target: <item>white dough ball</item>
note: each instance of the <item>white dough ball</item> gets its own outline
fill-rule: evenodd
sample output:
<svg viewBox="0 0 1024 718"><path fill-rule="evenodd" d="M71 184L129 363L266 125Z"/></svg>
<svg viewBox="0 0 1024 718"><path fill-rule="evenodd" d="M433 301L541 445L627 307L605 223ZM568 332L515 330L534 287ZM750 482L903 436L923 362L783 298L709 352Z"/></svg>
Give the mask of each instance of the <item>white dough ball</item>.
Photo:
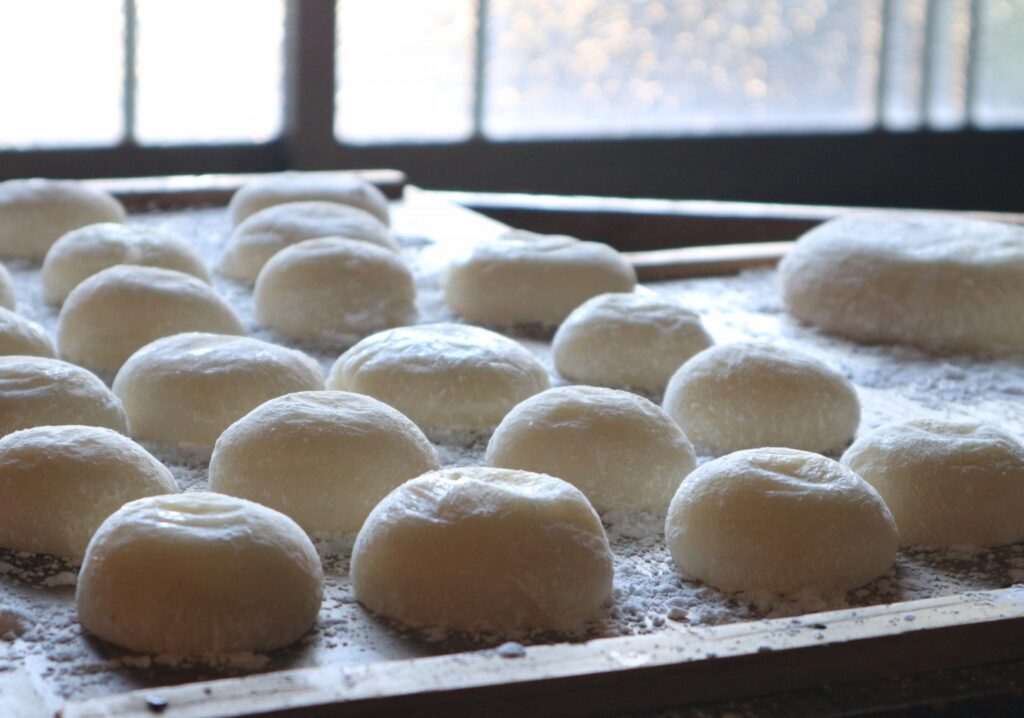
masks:
<svg viewBox="0 0 1024 718"><path fill-rule="evenodd" d="M178 492L172 473L139 445L111 429L76 425L36 427L8 434L0 440L0 546L16 550L50 554L78 559L82 557L94 532L104 520L126 502L147 496Z"/></svg>
<svg viewBox="0 0 1024 718"><path fill-rule="evenodd" d="M505 417L492 436L486 452L488 465L552 475L571 483L582 491L598 511L619 510L640 510L664 512L683 478L692 471L696 463L693 448L681 429L664 411L648 400L628 392L595 387L570 386L549 389L522 402Z"/></svg>
<svg viewBox="0 0 1024 718"><path fill-rule="evenodd" d="M566 482L544 475L494 468L472 467L435 471L400 485L375 508L359 533L352 555L351 572L356 598L370 610L414 628L436 628L469 632L488 631L504 636L536 631L578 631L588 619L596 618L611 595L613 574L612 557L602 524L583 494Z"/></svg>
<svg viewBox="0 0 1024 718"><path fill-rule="evenodd" d="M601 294L588 300L576 308L560 326L553 339L553 355L556 368L561 375L573 381L597 385L637 389L653 393L662 392L674 372L692 356L714 344L697 315L674 301L651 292Z"/></svg>
<svg viewBox="0 0 1024 718"><path fill-rule="evenodd" d="M440 466L436 451L416 425L393 408L370 397L346 392L320 391L289 394L264 403L231 425L217 440L210 463L209 473L212 490L253 500L287 514L308 532L337 533L357 531L376 504L396 486Z"/></svg>
<svg viewBox="0 0 1024 718"><path fill-rule="evenodd" d="M15 288L10 273L4 265L0 264L0 307L12 310L16 308L17 304Z"/></svg>
<svg viewBox="0 0 1024 718"><path fill-rule="evenodd" d="M353 175L286 172L280 174L251 181L239 189L232 197L229 208L233 223L237 225L251 215L265 208L284 203L314 201L330 202L355 207L372 215L385 225L389 223L388 199L374 184Z"/></svg>
<svg viewBox="0 0 1024 718"><path fill-rule="evenodd" d="M957 217L891 213L883 215L854 215L832 220L801 236L779 266L786 306L792 314L827 331L859 341L908 343L935 350L952 349L991 351L1024 349L1024 324L1018 318L1019 308L1024 306L1024 227Z"/></svg>
<svg viewBox="0 0 1024 718"><path fill-rule="evenodd" d="M201 256L186 240L169 231L143 226L132 226L110 222L90 225L67 232L50 249L43 263L42 276L44 298L49 303L60 304L79 283L102 270L115 265L135 265L159 267L179 271L196 277L208 283L210 279Z"/></svg>
<svg viewBox="0 0 1024 718"><path fill-rule="evenodd" d="M165 444L175 444L208 451L227 427L264 402L287 393L323 389L324 375L318 363L301 352L247 337L199 333L184 333L157 340L145 346L130 357L113 380L113 391L123 402L132 436L141 440Z"/></svg>
<svg viewBox="0 0 1024 718"><path fill-rule="evenodd" d="M735 343L712 347L694 356L673 375L666 390L663 407L680 425L688 437L699 449L722 452L766 446L780 446L820 453L837 453L852 440L860 420L860 407L855 389L844 377L820 361L795 350L765 344Z"/></svg>
<svg viewBox="0 0 1024 718"><path fill-rule="evenodd" d="M399 247L385 225L371 215L357 208L329 202L290 202L269 207L254 214L237 226L229 238L220 261L219 270L224 275L250 284L254 283L261 269L272 256L285 248L306 240L327 237L338 237L366 242L397 252Z"/></svg>
<svg viewBox="0 0 1024 718"><path fill-rule="evenodd" d="M605 244L583 241L563 235L542 235L521 231L512 231L500 237L478 242L469 255L454 262L448 271L444 286L445 300L452 311L468 320L493 325L510 325L523 323L558 324L583 301L601 293L633 291L637 280L633 268L617 251Z"/></svg>
<svg viewBox="0 0 1024 718"><path fill-rule="evenodd" d="M139 348L159 338L185 332L211 332L225 334L243 334L244 327L232 308L205 282L181 272L153 267L118 265L103 270L83 281L69 294L58 317L57 339L61 358L98 370L115 371Z"/></svg>
<svg viewBox="0 0 1024 718"><path fill-rule="evenodd" d="M9 180L0 183L0 254L42 260L51 246L68 231L91 224L102 222L123 222L126 215L123 207L112 195L78 181L34 178Z"/></svg>
<svg viewBox="0 0 1024 718"><path fill-rule="evenodd" d="M76 365L50 358L23 356L2 356L0 360L0 435L35 426L75 424L104 427L123 433L127 433L126 416L120 402L97 376Z"/></svg>
<svg viewBox="0 0 1024 718"><path fill-rule="evenodd" d="M11 355L55 357L55 349L52 342L44 329L41 325L18 314L6 308L0 307L0 355Z"/></svg>
<svg viewBox="0 0 1024 718"><path fill-rule="evenodd" d="M841 461L875 487L889 506L897 523L902 543L939 546L966 544L978 546L997 546L1024 540L1024 444L997 427L971 422L958 422L923 419L882 426L859 438L844 454Z"/></svg>
<svg viewBox="0 0 1024 718"><path fill-rule="evenodd" d="M784 448L764 448L735 452L700 466L683 481L671 503L666 521L666 542L676 566L684 574L725 591L769 591L790 594L808 590L823 593L848 590L865 584L887 572L895 560L898 540L895 522L880 495L866 482L839 463L816 454Z"/></svg>
<svg viewBox="0 0 1024 718"><path fill-rule="evenodd" d="M351 391L372 396L398 409L426 431L487 431L493 429L515 404L549 387L548 374L537 359L520 344L499 334L477 327L455 324L434 324L396 328L371 335L344 353L333 366L327 381L328 388Z"/></svg>
<svg viewBox="0 0 1024 718"><path fill-rule="evenodd" d="M397 253L365 242L338 238L323 238L301 242L276 253L259 272L255 287L256 320L263 326L292 339L326 341L349 344L370 333L413 322L416 317L414 280L411 272Z"/></svg>
<svg viewBox="0 0 1024 718"><path fill-rule="evenodd" d="M319 611L323 590L323 573L316 550L308 537L291 519L276 511L242 499L211 493L189 493L145 498L128 503L104 521L89 544L78 579L76 597L79 621L86 630L113 644L140 653L183 655L274 650L295 642L312 627Z"/></svg>

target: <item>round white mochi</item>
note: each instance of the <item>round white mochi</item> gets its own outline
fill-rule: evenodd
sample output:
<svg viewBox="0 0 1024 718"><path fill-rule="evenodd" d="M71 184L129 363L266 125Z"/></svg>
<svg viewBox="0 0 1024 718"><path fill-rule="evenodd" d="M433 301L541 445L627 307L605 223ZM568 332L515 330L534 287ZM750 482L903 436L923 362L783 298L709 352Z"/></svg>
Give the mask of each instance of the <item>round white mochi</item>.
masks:
<svg viewBox="0 0 1024 718"><path fill-rule="evenodd" d="M102 270L83 281L69 294L58 317L57 338L61 358L98 370L115 371L139 348L159 338L185 332L211 332L225 334L243 334L244 327L232 308L206 282L181 272L159 268L128 265L119 265Z"/></svg>
<svg viewBox="0 0 1024 718"><path fill-rule="evenodd" d="M860 407L856 392L849 381L820 361L795 350L765 344L735 343L712 347L694 356L673 375L666 390L663 406L699 449L719 453L766 446L781 446L820 453L837 453L852 440L860 420Z"/></svg>
<svg viewBox="0 0 1024 718"><path fill-rule="evenodd" d="M9 272L5 266L0 263L0 307L14 310L17 305L16 295L12 278Z"/></svg>
<svg viewBox="0 0 1024 718"><path fill-rule="evenodd" d="M520 344L499 334L477 327L455 324L433 324L396 328L371 335L344 353L332 367L327 383L328 388L370 395L396 408L426 431L487 431L493 429L515 404L549 387L548 374L537 359Z"/></svg>
<svg viewBox="0 0 1024 718"><path fill-rule="evenodd" d="M385 225L389 223L389 213L387 197L374 185L354 175L290 172L251 181L239 189L233 196L228 207L234 224L238 224L254 213L271 206L284 203L314 201L330 202L354 207L369 213Z"/></svg>
<svg viewBox="0 0 1024 718"><path fill-rule="evenodd" d="M521 231L512 231L500 237L478 242L467 256L455 261L447 272L444 289L446 302L453 312L472 321L496 325L528 323L556 325L583 301L601 293L633 291L637 280L633 268L616 250L605 244L583 241L563 235L542 235Z"/></svg>
<svg viewBox="0 0 1024 718"><path fill-rule="evenodd" d="M156 340L129 357L113 381L113 391L121 400L127 414L131 435L137 439L164 444L176 444L208 451L227 427L264 402L287 393L324 389L324 373L315 361L301 352L247 337L197 333L184 333Z"/></svg>
<svg viewBox="0 0 1024 718"><path fill-rule="evenodd" d="M373 510L359 534L352 553L351 573L356 597L366 608L411 627L512 635L535 631L577 632L588 619L596 618L611 595L613 574L612 557L600 519L580 491L564 481L545 475L495 468L471 467L435 471L400 485Z"/></svg>
<svg viewBox="0 0 1024 718"><path fill-rule="evenodd" d="M898 543L896 524L880 495L866 482L839 463L816 454L783 448L764 448L735 452L700 466L683 481L671 503L666 521L666 543L680 572L724 591L770 591L787 594L805 591L826 592L843 591L863 585L885 573L894 562Z"/></svg>
<svg viewBox="0 0 1024 718"><path fill-rule="evenodd" d="M674 301L651 292L607 293L591 298L573 310L556 332L553 342L553 355L556 368L560 374L570 380L602 386L625 387L656 393L663 391L674 372L689 358L712 345L713 341L703 327L698 315Z"/></svg>
<svg viewBox="0 0 1024 718"><path fill-rule="evenodd" d="M137 265L158 267L179 271L209 282L209 276L200 255L186 240L168 231L144 226L131 226L114 223L99 223L73 230L62 236L50 249L43 263L42 272L43 293L46 301L55 304L63 303L70 291L85 279L106 268L117 265Z"/></svg>
<svg viewBox="0 0 1024 718"><path fill-rule="evenodd" d="M16 550L51 554L78 559L82 557L94 532L104 520L126 502L147 496L178 492L178 487L170 471L141 447L117 432L104 428L74 425L36 427L9 434L0 439L0 546Z"/></svg>
<svg viewBox="0 0 1024 718"><path fill-rule="evenodd" d="M1024 444L996 427L972 422L958 422L923 419L883 426L859 438L844 454L841 461L875 487L889 506L898 526L901 542L907 544L942 546L958 545L995 546L1024 540Z"/></svg>
<svg viewBox="0 0 1024 718"><path fill-rule="evenodd" d="M237 226L228 240L219 264L219 271L228 277L251 284L255 282L261 269L274 254L290 246L306 240L327 237L338 237L362 241L396 251L400 248L384 224L371 215L357 208L329 202L293 202L269 207L256 213Z"/></svg>
<svg viewBox="0 0 1024 718"><path fill-rule="evenodd" d="M294 393L268 401L230 426L217 440L208 471L212 490L253 500L287 514L308 532L337 533L357 531L376 504L399 484L440 466L435 450L415 424L390 406L366 396L345 392L323 391Z"/></svg>
<svg viewBox="0 0 1024 718"><path fill-rule="evenodd" d="M1024 307L1024 228L997 223L955 217L910 214L856 215L832 220L801 236L780 265L785 304L792 314L829 332L860 341L909 343L929 349L956 349L991 351L1024 349L1024 325L1008 307Z"/></svg>
<svg viewBox="0 0 1024 718"><path fill-rule="evenodd" d="M211 493L191 493L150 497L130 502L104 521L90 543L78 578L76 598L79 621L86 630L122 648L141 653L181 655L273 650L295 642L312 627L320 607L323 590L323 572L314 545L298 525L279 512L242 499Z"/></svg>
<svg viewBox="0 0 1024 718"><path fill-rule="evenodd" d="M693 448L678 425L656 405L646 399L624 391L586 386L570 386L550 389L528 399L514 408L498 426L487 447L486 460L489 465L552 475L571 483L582 491L598 511L619 510L640 510L664 512L683 478L692 471L696 463Z"/></svg>
<svg viewBox="0 0 1024 718"><path fill-rule="evenodd" d="M51 246L63 235L69 231L86 225L103 222L123 222L126 215L120 203L110 194L76 181L34 178L0 181L0 254L42 260Z"/></svg>
<svg viewBox="0 0 1024 718"><path fill-rule="evenodd" d="M361 241L337 238L324 238L301 242L276 253L259 272L255 287L255 303L257 319L262 326L293 339L349 344L370 333L413 322L417 314L415 306L416 291L412 274L396 252Z"/></svg>
<svg viewBox="0 0 1024 718"><path fill-rule="evenodd" d="M55 357L55 349L52 342L41 325L18 314L8 309L0 307L0 355L16 355L50 357Z"/></svg>
<svg viewBox="0 0 1024 718"><path fill-rule="evenodd" d="M104 427L123 433L127 431L125 413L120 402L97 376L78 366L51 358L23 356L0 356L0 435L35 426L75 424Z"/></svg>

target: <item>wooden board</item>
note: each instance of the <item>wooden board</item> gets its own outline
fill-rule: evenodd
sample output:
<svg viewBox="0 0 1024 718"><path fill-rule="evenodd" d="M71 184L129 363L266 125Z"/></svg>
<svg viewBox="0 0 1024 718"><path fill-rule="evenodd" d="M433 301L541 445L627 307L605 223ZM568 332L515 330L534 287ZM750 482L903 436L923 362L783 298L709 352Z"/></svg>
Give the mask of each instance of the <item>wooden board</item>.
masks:
<svg viewBox="0 0 1024 718"><path fill-rule="evenodd" d="M1024 589L1012 588L911 602L728 625L674 627L656 635L534 647L504 657L495 650L349 666L318 667L140 691L66 705L64 717L160 715L175 717L275 715L521 715L528 712L555 715L587 715L647 710L730 697L780 692L827 682L859 681L885 675L1024 658L1024 644L1015 638L1024 628ZM777 262L788 243L771 243L631 252L630 259L645 279L722 273ZM152 180L109 187L127 201L147 197L142 206L178 206L224 200L238 180L227 175L213 193L202 190L202 178ZM420 208L450 229L451 241L465 241L501 231L503 224L462 209L433 194L408 189ZM0 685L0 692L31 691L15 675ZM185 187L181 196L175 195L174 185Z"/></svg>

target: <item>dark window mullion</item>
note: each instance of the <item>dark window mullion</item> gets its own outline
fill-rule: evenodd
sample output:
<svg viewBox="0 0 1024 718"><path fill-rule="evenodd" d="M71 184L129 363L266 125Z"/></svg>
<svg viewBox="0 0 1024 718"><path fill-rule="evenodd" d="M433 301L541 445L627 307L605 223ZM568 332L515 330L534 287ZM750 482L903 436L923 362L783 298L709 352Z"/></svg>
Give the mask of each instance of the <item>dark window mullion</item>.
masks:
<svg viewBox="0 0 1024 718"><path fill-rule="evenodd" d="M472 139L483 139L484 133L483 128L485 108L486 82L486 68L489 0L477 0L477 20L475 36L472 111Z"/></svg>
<svg viewBox="0 0 1024 718"><path fill-rule="evenodd" d="M136 144L137 75L136 71L137 41L137 10L135 0L124 0L124 35L123 112L124 125L123 134L123 143L129 145Z"/></svg>

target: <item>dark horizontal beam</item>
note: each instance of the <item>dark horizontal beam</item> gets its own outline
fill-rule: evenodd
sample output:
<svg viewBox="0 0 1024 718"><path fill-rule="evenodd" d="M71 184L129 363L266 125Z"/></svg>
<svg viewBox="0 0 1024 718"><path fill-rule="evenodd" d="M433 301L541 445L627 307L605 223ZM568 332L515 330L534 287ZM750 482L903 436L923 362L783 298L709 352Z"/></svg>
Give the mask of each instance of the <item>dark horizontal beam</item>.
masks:
<svg viewBox="0 0 1024 718"><path fill-rule="evenodd" d="M189 174L269 172L288 169L288 156L283 142L278 141L259 145L228 145L145 147L129 144L105 148L13 151L0 152L0 179L37 176L57 178L74 178L128 177Z"/></svg>
<svg viewBox="0 0 1024 718"><path fill-rule="evenodd" d="M1024 132L876 133L842 135L529 142L473 142L464 144L357 147L332 145L321 149L310 168L384 166L402 169L414 184L434 189L669 198L699 198L790 203L1024 211L1024 185L1018 180L1024 163Z"/></svg>

